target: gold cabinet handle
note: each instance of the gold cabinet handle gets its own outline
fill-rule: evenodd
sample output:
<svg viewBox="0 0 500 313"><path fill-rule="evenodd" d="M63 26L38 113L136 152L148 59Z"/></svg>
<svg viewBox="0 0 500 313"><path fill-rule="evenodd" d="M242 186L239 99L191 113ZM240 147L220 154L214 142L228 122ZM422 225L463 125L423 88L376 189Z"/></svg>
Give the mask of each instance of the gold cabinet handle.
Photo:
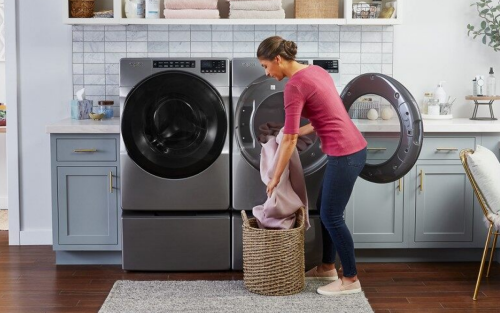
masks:
<svg viewBox="0 0 500 313"><path fill-rule="evenodd" d="M458 148L436 148L436 151L458 151Z"/></svg>
<svg viewBox="0 0 500 313"><path fill-rule="evenodd" d="M424 170L420 170L420 187L419 185L420 191L423 191L424 190L423 183L424 175L425 175L423 171Z"/></svg>
<svg viewBox="0 0 500 313"><path fill-rule="evenodd" d="M97 152L97 149L93 148L95 149L75 149L74 152L77 153L92 153Z"/></svg>
<svg viewBox="0 0 500 313"><path fill-rule="evenodd" d="M384 151L388 149L386 148L381 147L377 148L367 148L368 151Z"/></svg>
<svg viewBox="0 0 500 313"><path fill-rule="evenodd" d="M403 185L402 187L403 182L401 177L398 181L398 188L399 192L401 192L403 187Z"/></svg>
<svg viewBox="0 0 500 313"><path fill-rule="evenodd" d="M109 193L113 193L113 178L112 171L110 171L109 174Z"/></svg>

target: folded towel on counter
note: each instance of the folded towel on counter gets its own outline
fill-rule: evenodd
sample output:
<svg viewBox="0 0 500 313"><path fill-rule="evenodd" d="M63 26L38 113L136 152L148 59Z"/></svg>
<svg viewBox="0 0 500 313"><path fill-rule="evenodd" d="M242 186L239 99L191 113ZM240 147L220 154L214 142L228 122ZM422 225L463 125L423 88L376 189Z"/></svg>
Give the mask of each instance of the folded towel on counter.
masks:
<svg viewBox="0 0 500 313"><path fill-rule="evenodd" d="M270 11L274 11L282 9L282 5L281 0L270 0L264 1L260 0L262 1L231 1L230 4L230 10L255 10Z"/></svg>
<svg viewBox="0 0 500 313"><path fill-rule="evenodd" d="M264 144L278 136L279 132L284 125L281 123L268 122L259 126L259 130L260 132L258 136L258 141L262 144ZM297 141L296 149L301 152L305 150L314 142L309 137L305 136L300 136Z"/></svg>
<svg viewBox="0 0 500 313"><path fill-rule="evenodd" d="M229 18L232 19L285 19L285 11L282 9L274 11L251 10L230 10L229 14Z"/></svg>
<svg viewBox="0 0 500 313"><path fill-rule="evenodd" d="M165 9L217 9L217 6L218 0L165 0L164 5L165 5Z"/></svg>
<svg viewBox="0 0 500 313"><path fill-rule="evenodd" d="M164 9L164 15L166 19L220 19L219 10L192 9L188 9L176 10Z"/></svg>
<svg viewBox="0 0 500 313"><path fill-rule="evenodd" d="M304 205L306 213L305 218L305 225L306 231L310 226L308 212L308 203L307 194L303 170L297 150L295 149L280 179L280 181L266 201L263 205L255 206L252 212L257 221L259 228L272 229L290 229L294 227L296 217L295 213ZM262 145L260 167L260 174L263 182L266 186L274 175L280 152L280 146L283 136L282 129L277 136L272 138L266 143Z"/></svg>

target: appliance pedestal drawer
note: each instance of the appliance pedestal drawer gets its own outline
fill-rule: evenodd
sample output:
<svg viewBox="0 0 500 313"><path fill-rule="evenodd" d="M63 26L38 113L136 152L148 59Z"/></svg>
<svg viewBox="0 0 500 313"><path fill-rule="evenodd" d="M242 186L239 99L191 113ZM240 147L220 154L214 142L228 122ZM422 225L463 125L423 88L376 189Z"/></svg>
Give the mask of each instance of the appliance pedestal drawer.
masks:
<svg viewBox="0 0 500 313"><path fill-rule="evenodd" d="M176 214L145 212L130 212L124 211L122 216L123 226L123 269L128 270L165 271L189 271L230 270L230 218L229 213L199 214Z"/></svg>

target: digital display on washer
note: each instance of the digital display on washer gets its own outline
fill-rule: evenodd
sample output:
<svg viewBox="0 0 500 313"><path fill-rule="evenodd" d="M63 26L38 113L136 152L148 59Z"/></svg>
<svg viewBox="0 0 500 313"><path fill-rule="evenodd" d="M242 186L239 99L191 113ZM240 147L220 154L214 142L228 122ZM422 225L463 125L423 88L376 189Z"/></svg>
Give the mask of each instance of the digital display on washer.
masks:
<svg viewBox="0 0 500 313"><path fill-rule="evenodd" d="M201 60L201 73L226 73L226 60Z"/></svg>
<svg viewBox="0 0 500 313"><path fill-rule="evenodd" d="M330 73L339 73L339 61L337 60L313 60L313 64L321 67Z"/></svg>
<svg viewBox="0 0 500 313"><path fill-rule="evenodd" d="M178 60L180 61L172 60L164 60L158 61L160 60L156 61L153 61L153 68L195 68L195 61L185 60Z"/></svg>
<svg viewBox="0 0 500 313"><path fill-rule="evenodd" d="M309 62L306 60L296 60L298 63L306 65L309 65Z"/></svg>

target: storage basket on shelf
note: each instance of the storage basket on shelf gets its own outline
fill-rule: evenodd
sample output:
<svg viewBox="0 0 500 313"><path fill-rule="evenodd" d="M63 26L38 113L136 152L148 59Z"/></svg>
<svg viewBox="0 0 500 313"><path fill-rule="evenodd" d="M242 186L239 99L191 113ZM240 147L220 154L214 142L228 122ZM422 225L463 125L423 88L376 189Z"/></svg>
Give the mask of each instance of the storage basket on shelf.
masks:
<svg viewBox="0 0 500 313"><path fill-rule="evenodd" d="M94 0L70 0L70 16L73 18L92 18L94 14Z"/></svg>
<svg viewBox="0 0 500 313"><path fill-rule="evenodd" d="M279 296L295 294L301 292L305 286L304 236L305 230L305 208L298 209L295 227L288 230L277 230L259 229L255 218L248 219L245 211L241 211L243 222L243 260L244 284L249 291L259 294L273 296Z"/></svg>
<svg viewBox="0 0 500 313"><path fill-rule="evenodd" d="M339 0L314 0L316 1L308 0L295 0L295 18L338 18L339 8Z"/></svg>
<svg viewBox="0 0 500 313"><path fill-rule="evenodd" d="M353 3L352 8L352 18L359 19L367 18L369 19L378 18L381 10L381 4L379 3L368 3L362 2L364 3Z"/></svg>

